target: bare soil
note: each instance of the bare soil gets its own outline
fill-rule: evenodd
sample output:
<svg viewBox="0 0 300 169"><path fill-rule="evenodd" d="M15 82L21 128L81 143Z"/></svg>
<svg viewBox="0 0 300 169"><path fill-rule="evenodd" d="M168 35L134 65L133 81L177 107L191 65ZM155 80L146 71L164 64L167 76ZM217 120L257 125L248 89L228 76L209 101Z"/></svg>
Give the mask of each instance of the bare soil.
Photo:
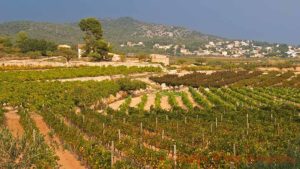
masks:
<svg viewBox="0 0 300 169"><path fill-rule="evenodd" d="M15 138L20 137L23 135L24 131L24 130L21 124L20 123L20 117L17 113L17 110L13 110L12 108L6 108L7 112L6 114L5 112L6 124L7 127Z"/></svg>
<svg viewBox="0 0 300 169"><path fill-rule="evenodd" d="M171 107L168 102L168 96L163 96L161 99L161 108L168 111L169 110L171 110Z"/></svg>
<svg viewBox="0 0 300 169"><path fill-rule="evenodd" d="M109 107L115 110L118 110L121 105L125 102L125 99L121 100L120 100L113 103L109 104Z"/></svg>
<svg viewBox="0 0 300 169"><path fill-rule="evenodd" d="M137 106L141 101L142 96L140 96L138 97L132 98L130 105L130 107L132 107L137 108Z"/></svg>
<svg viewBox="0 0 300 169"><path fill-rule="evenodd" d="M185 110L187 110L187 108L184 104L181 97L180 96L176 96L176 101L178 104L178 106Z"/></svg>
<svg viewBox="0 0 300 169"><path fill-rule="evenodd" d="M149 94L148 97L148 99L145 105L144 109L147 111L149 111L151 106L154 106L155 102L155 94Z"/></svg>
<svg viewBox="0 0 300 169"><path fill-rule="evenodd" d="M58 164L62 167L59 168L64 169L83 169L86 168L82 165L81 165L80 161L76 159L75 155L70 152L71 151L65 150L63 149L62 144L56 135L53 138L49 136L50 129L44 121L42 117L40 115L33 113L31 116L31 118L35 121L36 125L40 132L44 135L46 143L49 145L50 145L54 142L56 142L58 144L58 148L55 149L55 153L59 158Z"/></svg>

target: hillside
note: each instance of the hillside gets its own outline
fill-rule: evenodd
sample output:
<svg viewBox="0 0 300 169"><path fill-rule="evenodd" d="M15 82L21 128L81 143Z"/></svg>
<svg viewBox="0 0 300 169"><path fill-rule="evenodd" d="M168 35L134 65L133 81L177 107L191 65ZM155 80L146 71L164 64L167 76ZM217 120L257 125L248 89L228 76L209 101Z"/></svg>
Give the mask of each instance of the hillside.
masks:
<svg viewBox="0 0 300 169"><path fill-rule="evenodd" d="M106 39L114 45L114 49L125 52L129 49L127 46L121 48L120 45L129 42L136 43L143 42L145 46L131 47L129 51L135 52L145 52L153 50L153 45L157 43L163 45L178 44L185 45L188 47L193 48L193 46L197 46L197 47L205 42L221 40L221 38L186 29L186 28L171 26L141 22L128 17L124 17L117 19L101 19ZM64 24L40 22L24 21L16 21L12 22L0 23L0 34L10 35L14 35L20 31L27 31L31 37L41 39L47 39L59 43L76 44L82 42L82 34L76 23L64 23Z"/></svg>

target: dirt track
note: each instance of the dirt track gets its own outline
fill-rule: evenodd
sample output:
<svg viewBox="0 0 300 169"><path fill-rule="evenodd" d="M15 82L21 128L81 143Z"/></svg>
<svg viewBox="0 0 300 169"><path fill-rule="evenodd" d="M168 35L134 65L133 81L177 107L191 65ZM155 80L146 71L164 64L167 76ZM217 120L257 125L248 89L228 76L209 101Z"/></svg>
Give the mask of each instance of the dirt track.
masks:
<svg viewBox="0 0 300 169"><path fill-rule="evenodd" d="M13 110L12 108L7 108L7 113L5 113L6 123L7 126L10 131L14 137L21 137L23 135L24 131L24 130L21 124L20 123L20 117L17 113L17 110Z"/></svg>
<svg viewBox="0 0 300 169"><path fill-rule="evenodd" d="M133 98L132 99L132 100L130 104L130 108L131 107L137 108L137 106L141 101L142 96L137 97Z"/></svg>
<svg viewBox="0 0 300 169"><path fill-rule="evenodd" d="M155 98L155 94L149 94L148 97L148 99L145 105L144 109L147 111L149 111L151 106L154 106Z"/></svg>
<svg viewBox="0 0 300 169"><path fill-rule="evenodd" d="M171 106L169 104L168 100L168 96L163 96L161 99L161 108L165 110L171 110Z"/></svg>
<svg viewBox="0 0 300 169"><path fill-rule="evenodd" d="M81 165L80 161L76 159L75 155L70 152L71 151L65 150L63 149L62 144L59 139L55 136L52 138L50 138L49 133L51 131L47 125L43 120L43 119L40 115L36 114L32 114L31 117L35 122L37 127L42 134L43 134L48 145L51 145L52 142L56 142L59 146L55 149L55 153L59 158L58 164L62 167L59 168L66 169L82 169L86 168L82 165Z"/></svg>

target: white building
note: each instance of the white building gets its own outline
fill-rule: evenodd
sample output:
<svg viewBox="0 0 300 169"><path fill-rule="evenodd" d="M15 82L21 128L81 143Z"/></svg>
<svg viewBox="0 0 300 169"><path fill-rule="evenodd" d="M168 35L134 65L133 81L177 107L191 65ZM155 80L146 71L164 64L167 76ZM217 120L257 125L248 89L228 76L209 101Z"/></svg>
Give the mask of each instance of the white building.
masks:
<svg viewBox="0 0 300 169"><path fill-rule="evenodd" d="M85 48L84 50L85 46L84 44L78 44L78 58L81 58L85 51Z"/></svg>

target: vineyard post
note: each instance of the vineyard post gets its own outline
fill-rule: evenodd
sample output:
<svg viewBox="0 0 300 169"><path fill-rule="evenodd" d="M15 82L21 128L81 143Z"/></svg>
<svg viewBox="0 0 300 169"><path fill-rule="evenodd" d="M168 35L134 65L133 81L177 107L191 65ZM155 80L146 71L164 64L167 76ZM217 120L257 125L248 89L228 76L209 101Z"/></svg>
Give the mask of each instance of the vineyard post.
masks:
<svg viewBox="0 0 300 169"><path fill-rule="evenodd" d="M213 124L211 122L210 130L212 134L213 132Z"/></svg>
<svg viewBox="0 0 300 169"><path fill-rule="evenodd" d="M126 123L126 119L124 117L123 119L123 123L125 124Z"/></svg>
<svg viewBox="0 0 300 169"><path fill-rule="evenodd" d="M247 113L247 136L249 133L249 115Z"/></svg>
<svg viewBox="0 0 300 169"><path fill-rule="evenodd" d="M35 139L36 135L36 131L34 129L33 132L33 142L37 141Z"/></svg>
<svg viewBox="0 0 300 169"><path fill-rule="evenodd" d="M118 137L120 143L121 137L121 132L119 128L118 131Z"/></svg>
<svg viewBox="0 0 300 169"><path fill-rule="evenodd" d="M235 157L236 155L236 146L234 142L233 147L233 153Z"/></svg>
<svg viewBox="0 0 300 169"><path fill-rule="evenodd" d="M176 145L174 145L174 161L175 169L177 168L177 154Z"/></svg>
<svg viewBox="0 0 300 169"><path fill-rule="evenodd" d="M156 119L155 124L155 130L157 130L158 124L158 118L156 117L155 121Z"/></svg>
<svg viewBox="0 0 300 169"><path fill-rule="evenodd" d="M187 124L187 117L185 117L185 124Z"/></svg>
<svg viewBox="0 0 300 169"><path fill-rule="evenodd" d="M166 121L168 121L169 117L168 119L168 115L166 115Z"/></svg>
<svg viewBox="0 0 300 169"><path fill-rule="evenodd" d="M140 126L140 130L142 136L143 133L143 123L141 121Z"/></svg>
<svg viewBox="0 0 300 169"><path fill-rule="evenodd" d="M162 139L164 139L164 130L162 130Z"/></svg>
<svg viewBox="0 0 300 169"><path fill-rule="evenodd" d="M273 114L271 114L271 120L273 120Z"/></svg>
<svg viewBox="0 0 300 169"><path fill-rule="evenodd" d="M111 168L113 168L114 162L114 141L112 141L111 148Z"/></svg>
<svg viewBox="0 0 300 169"><path fill-rule="evenodd" d="M105 132L105 123L103 123L102 127L103 125L103 136Z"/></svg>
<svg viewBox="0 0 300 169"><path fill-rule="evenodd" d="M217 129L218 126L218 118L216 118L215 123Z"/></svg>

